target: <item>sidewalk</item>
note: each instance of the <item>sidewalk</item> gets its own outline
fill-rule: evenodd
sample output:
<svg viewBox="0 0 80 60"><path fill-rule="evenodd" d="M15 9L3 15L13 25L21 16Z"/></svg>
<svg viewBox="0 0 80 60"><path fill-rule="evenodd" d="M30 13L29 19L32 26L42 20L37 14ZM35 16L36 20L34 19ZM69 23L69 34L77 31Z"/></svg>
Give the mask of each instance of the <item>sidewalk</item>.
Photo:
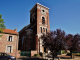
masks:
<svg viewBox="0 0 80 60"><path fill-rule="evenodd" d="M73 59L59 59L62 60L80 60L80 58L75 58Z"/></svg>
<svg viewBox="0 0 80 60"><path fill-rule="evenodd" d="M34 58L24 58L22 59L15 59L18 60L47 60L45 59ZM80 60L80 58L75 58L73 59L59 59L62 60ZM54 60L59 60L56 58L54 58ZM48 60L50 60L49 58Z"/></svg>
<svg viewBox="0 0 80 60"><path fill-rule="evenodd" d="M16 59L17 60L46 60L46 59L41 58L29 57L21 57ZM61 58L61 56L59 56L60 58L60 60L80 60L80 57L76 57L75 55L74 59L71 59L70 56L65 56L69 58ZM47 58L47 60L53 60L52 59L52 58ZM54 58L54 60L58 60L58 58Z"/></svg>

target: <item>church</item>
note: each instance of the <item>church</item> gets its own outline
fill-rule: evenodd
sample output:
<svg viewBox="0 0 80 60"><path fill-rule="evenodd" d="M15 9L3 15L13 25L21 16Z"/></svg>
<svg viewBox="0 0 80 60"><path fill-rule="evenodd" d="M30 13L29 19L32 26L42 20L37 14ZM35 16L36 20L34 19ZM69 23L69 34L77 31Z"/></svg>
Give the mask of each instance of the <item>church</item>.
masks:
<svg viewBox="0 0 80 60"><path fill-rule="evenodd" d="M41 39L39 39L40 37L43 33L46 34L48 32L50 32L50 28L49 17L49 8L44 6L39 3L36 3L30 11L30 24L22 28L19 32L19 43L18 47L19 45L19 50L23 51L27 51L36 50L38 54L39 53L45 53L43 52L48 53L49 52L47 48L46 50L46 47L43 46L43 43Z"/></svg>

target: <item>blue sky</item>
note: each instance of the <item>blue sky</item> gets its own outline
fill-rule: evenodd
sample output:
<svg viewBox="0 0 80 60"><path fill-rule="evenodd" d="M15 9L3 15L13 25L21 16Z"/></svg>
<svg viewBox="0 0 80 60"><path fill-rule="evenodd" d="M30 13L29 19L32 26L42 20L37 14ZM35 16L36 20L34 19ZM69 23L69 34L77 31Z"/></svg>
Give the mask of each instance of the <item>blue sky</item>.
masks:
<svg viewBox="0 0 80 60"><path fill-rule="evenodd" d="M53 30L51 31L58 29L64 30L67 34L74 34L79 33L80 35L80 0L0 0L0 14L2 14L2 18L4 19L5 23L7 29L11 29L15 30L13 29L17 28L18 33L22 28L30 23L30 12L29 12L31 9L37 2L49 8L50 8L49 13L50 26L50 30Z"/></svg>

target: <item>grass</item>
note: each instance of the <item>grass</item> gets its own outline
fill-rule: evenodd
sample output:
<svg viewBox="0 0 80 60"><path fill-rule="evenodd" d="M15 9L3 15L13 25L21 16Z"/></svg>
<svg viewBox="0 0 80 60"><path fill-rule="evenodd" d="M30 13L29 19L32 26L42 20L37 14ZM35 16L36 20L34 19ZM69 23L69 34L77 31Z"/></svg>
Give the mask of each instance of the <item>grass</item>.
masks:
<svg viewBox="0 0 80 60"><path fill-rule="evenodd" d="M38 54L34 54L35 57L40 57L40 55Z"/></svg>
<svg viewBox="0 0 80 60"><path fill-rule="evenodd" d="M80 56L80 54L75 55L78 56Z"/></svg>
<svg viewBox="0 0 80 60"><path fill-rule="evenodd" d="M62 54L65 54L66 53L63 49L62 52Z"/></svg>
<svg viewBox="0 0 80 60"><path fill-rule="evenodd" d="M68 56L71 56L71 53L67 53ZM80 56L80 54L76 54L78 55L74 55L76 56Z"/></svg>

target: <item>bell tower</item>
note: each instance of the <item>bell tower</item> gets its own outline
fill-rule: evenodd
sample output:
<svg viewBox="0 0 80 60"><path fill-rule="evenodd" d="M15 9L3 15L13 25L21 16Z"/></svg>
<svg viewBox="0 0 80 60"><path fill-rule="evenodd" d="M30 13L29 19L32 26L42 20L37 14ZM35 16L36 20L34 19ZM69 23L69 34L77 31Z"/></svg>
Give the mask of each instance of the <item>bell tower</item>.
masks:
<svg viewBox="0 0 80 60"><path fill-rule="evenodd" d="M49 17L49 8L42 5L38 3L36 3L34 7L30 10L30 22L32 25L37 24L36 29L37 27L37 31L36 34L39 34L49 32L50 30Z"/></svg>
<svg viewBox="0 0 80 60"><path fill-rule="evenodd" d="M49 18L49 8L46 7L38 3L37 4L37 34L40 34L45 33L50 31Z"/></svg>
<svg viewBox="0 0 80 60"><path fill-rule="evenodd" d="M35 27L34 32L35 32L35 43L36 44L35 47L36 47L36 49L38 52L43 52L42 50L44 49L42 49L42 45L40 45L41 44L40 41L38 39L39 39L39 37L44 33L46 34L47 32L50 32L50 24L49 24L49 8L42 5L41 5L42 4L36 3L33 8L30 10L30 22L32 26L34 26ZM36 32L35 31L36 31Z"/></svg>

